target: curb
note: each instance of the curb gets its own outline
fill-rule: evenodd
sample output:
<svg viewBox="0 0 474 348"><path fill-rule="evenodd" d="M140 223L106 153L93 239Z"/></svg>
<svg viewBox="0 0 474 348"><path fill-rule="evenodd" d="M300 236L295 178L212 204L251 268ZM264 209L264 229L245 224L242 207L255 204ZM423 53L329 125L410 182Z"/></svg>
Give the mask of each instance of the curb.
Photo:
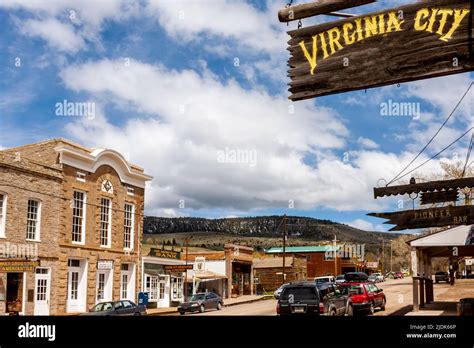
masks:
<svg viewBox="0 0 474 348"><path fill-rule="evenodd" d="M224 303L224 307L231 307L236 305L245 304L261 301L265 299L265 296L260 298L245 301L241 302L238 302L226 305Z"/></svg>

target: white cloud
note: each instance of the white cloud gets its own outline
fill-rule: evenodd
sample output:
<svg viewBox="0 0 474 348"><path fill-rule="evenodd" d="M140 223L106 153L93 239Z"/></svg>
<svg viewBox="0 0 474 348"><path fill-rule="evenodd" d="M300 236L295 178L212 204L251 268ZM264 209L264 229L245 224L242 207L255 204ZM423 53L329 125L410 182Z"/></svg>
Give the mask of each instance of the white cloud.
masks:
<svg viewBox="0 0 474 348"><path fill-rule="evenodd" d="M379 145L374 141L370 139L362 137L359 137L357 141L358 144L362 147L368 149L375 149L379 148Z"/></svg>
<svg viewBox="0 0 474 348"><path fill-rule="evenodd" d="M234 81L224 83L203 66L200 73L187 70L177 71L132 60L127 68L121 60L104 60L66 68L60 74L66 86L78 92L88 92L98 100L113 102L125 112L131 113L123 125L119 126L101 114L93 121L82 120L69 126L67 131L77 140L88 145L107 146L130 155L131 160L145 167L155 178L147 193L147 210L177 209L179 200L184 200L185 207L191 209L225 209L251 212L258 209L288 207L288 201L294 200L296 209L310 209L319 206L341 210L378 209L387 203L381 200L373 200L372 188L381 177L388 179L399 171L401 166L413 157L412 152L398 155L366 150L351 152L348 163L334 156L331 152L344 148L349 132L333 110L305 102L294 105L294 114L289 112L289 103L284 96L271 96L259 89L245 90ZM232 152L255 153L256 163L232 160ZM305 164L304 159L308 154L317 158L315 168ZM133 111L148 114L148 118L133 117ZM218 159L219 152L230 154L223 162ZM425 170L439 170L436 161Z"/></svg>
<svg viewBox="0 0 474 348"><path fill-rule="evenodd" d="M30 16L21 18L13 17L14 21L19 30L23 35L41 37L53 48L63 52L73 54L86 48L88 43L94 43L97 48L101 49L100 33L105 20L122 21L140 14L140 4L131 0L114 0L80 1L73 2L66 0L51 0L47 1L37 0L4 0L0 2L0 7L13 12L22 10L27 12Z"/></svg>
<svg viewBox="0 0 474 348"><path fill-rule="evenodd" d="M39 20L31 20L22 21L19 25L21 33L25 35L40 37L47 41L49 45L58 50L70 53L74 53L85 48L85 41L81 36L75 33L73 27L55 19Z"/></svg>
<svg viewBox="0 0 474 348"><path fill-rule="evenodd" d="M202 0L198 1L194 0L152 1L148 2L146 13L156 17L161 25L171 37L184 42L195 41L209 42L203 35L209 35L217 40L228 39L235 40L236 44L253 50L269 52L276 52L284 49L287 39L285 32L286 27L278 22L276 10L272 7L267 11L262 11L243 1L231 0ZM220 45L216 45L217 53Z"/></svg>
<svg viewBox="0 0 474 348"><path fill-rule="evenodd" d="M383 225L379 224L374 224L368 221L361 219L357 219L351 222L346 222L346 224L355 228L356 228L367 231L376 231L381 232L385 231Z"/></svg>

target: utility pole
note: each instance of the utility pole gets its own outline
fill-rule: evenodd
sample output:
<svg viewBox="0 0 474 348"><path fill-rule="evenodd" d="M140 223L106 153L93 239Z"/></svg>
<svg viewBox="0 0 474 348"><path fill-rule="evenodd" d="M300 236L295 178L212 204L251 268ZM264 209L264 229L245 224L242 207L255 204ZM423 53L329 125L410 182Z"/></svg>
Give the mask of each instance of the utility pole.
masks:
<svg viewBox="0 0 474 348"><path fill-rule="evenodd" d="M384 238L382 241L382 268L381 266L382 270L382 274L384 274L385 257L384 246Z"/></svg>
<svg viewBox="0 0 474 348"><path fill-rule="evenodd" d="M187 267L188 263L188 244L190 239L192 239L192 236L188 236L190 237L186 237L184 241L185 243L185 264ZM186 303L187 299L187 268L185 272L184 287L184 300Z"/></svg>
<svg viewBox="0 0 474 348"><path fill-rule="evenodd" d="M336 235L334 236L333 245L334 265L335 269L334 276L335 278L338 274L337 269L338 271L337 264L337 254L336 250L337 246L337 241Z"/></svg>
<svg viewBox="0 0 474 348"><path fill-rule="evenodd" d="M392 266L393 266L393 240L391 240L390 245L390 272L393 272Z"/></svg>
<svg viewBox="0 0 474 348"><path fill-rule="evenodd" d="M285 259L286 247L287 229L287 218L286 213L283 217L283 222L282 220L283 226L283 253L282 272L282 284L285 284Z"/></svg>

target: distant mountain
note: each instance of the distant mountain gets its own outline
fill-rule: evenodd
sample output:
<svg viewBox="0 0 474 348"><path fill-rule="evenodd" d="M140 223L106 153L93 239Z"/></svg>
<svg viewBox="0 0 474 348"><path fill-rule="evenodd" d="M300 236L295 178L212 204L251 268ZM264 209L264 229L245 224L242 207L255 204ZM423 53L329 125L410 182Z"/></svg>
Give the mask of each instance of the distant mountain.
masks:
<svg viewBox="0 0 474 348"><path fill-rule="evenodd" d="M258 217L246 217L232 218L212 219L185 217L176 218L148 217L144 217L144 234L165 234L199 232L230 234L242 237L281 237L283 229L278 227L282 221L282 216L260 216ZM382 239L389 240L398 237L398 234L377 232L370 232L351 227L347 225L334 222L327 220L322 220L306 217L289 216L287 219L287 227L289 236L320 241L332 240L336 234L338 240L346 242L374 244L381 243Z"/></svg>

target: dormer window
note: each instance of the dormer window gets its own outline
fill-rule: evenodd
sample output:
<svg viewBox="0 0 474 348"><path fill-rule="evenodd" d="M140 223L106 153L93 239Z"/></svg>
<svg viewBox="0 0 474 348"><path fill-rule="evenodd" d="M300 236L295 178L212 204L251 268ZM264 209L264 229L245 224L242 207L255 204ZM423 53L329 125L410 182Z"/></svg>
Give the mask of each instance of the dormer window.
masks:
<svg viewBox="0 0 474 348"><path fill-rule="evenodd" d="M76 179L77 181L85 183L86 181L86 174L82 172L77 172L76 175Z"/></svg>

